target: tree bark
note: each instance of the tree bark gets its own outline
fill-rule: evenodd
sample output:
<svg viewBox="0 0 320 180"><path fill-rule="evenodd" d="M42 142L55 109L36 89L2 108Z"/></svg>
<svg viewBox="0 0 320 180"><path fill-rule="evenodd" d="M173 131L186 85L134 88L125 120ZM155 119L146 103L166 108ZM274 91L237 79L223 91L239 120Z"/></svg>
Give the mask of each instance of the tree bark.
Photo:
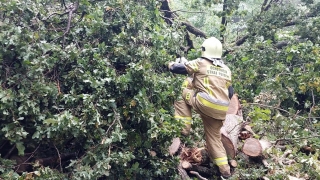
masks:
<svg viewBox="0 0 320 180"><path fill-rule="evenodd" d="M178 168L178 170L182 180L189 180L190 178L186 171L182 166L182 162L180 162L180 163L177 168Z"/></svg>
<svg viewBox="0 0 320 180"><path fill-rule="evenodd" d="M221 140L224 146L228 156L232 158L233 159L235 158L237 149L238 147L238 138L241 128L242 130L243 124L243 118L240 116L232 114L227 114L225 122L220 131L221 131Z"/></svg>
<svg viewBox="0 0 320 180"><path fill-rule="evenodd" d="M242 116L242 110L241 105L239 101L238 96L237 94L234 94L231 99L230 102L228 109L227 114L232 114L240 116Z"/></svg>
<svg viewBox="0 0 320 180"><path fill-rule="evenodd" d="M186 26L186 29L191 33L197 36L199 36L205 38L206 38L206 34L204 32L190 24L191 23L185 22L183 22L180 24Z"/></svg>
<svg viewBox="0 0 320 180"><path fill-rule="evenodd" d="M224 34L226 30L227 22L227 8L228 8L227 4L227 0L224 0L223 3L223 11L221 11L225 14L222 16L220 28L220 36L222 40L223 43L224 41Z"/></svg>

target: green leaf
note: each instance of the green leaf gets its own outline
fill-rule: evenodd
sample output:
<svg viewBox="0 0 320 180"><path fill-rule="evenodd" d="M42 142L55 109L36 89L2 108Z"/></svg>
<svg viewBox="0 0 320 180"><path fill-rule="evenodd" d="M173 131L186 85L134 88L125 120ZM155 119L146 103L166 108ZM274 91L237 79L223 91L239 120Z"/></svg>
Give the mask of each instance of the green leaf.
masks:
<svg viewBox="0 0 320 180"><path fill-rule="evenodd" d="M17 144L16 142L16 147L18 150L18 155L24 155L25 147L22 142L18 142Z"/></svg>
<svg viewBox="0 0 320 180"><path fill-rule="evenodd" d="M287 56L286 60L289 61L291 61L293 58L294 54L293 53L289 53Z"/></svg>
<svg viewBox="0 0 320 180"><path fill-rule="evenodd" d="M39 131L37 131L32 135L32 139L39 138L39 133L40 135Z"/></svg>
<svg viewBox="0 0 320 180"><path fill-rule="evenodd" d="M47 125L54 124L58 123L59 122L55 119L51 118L48 119L44 120L44 124L49 124Z"/></svg>
<svg viewBox="0 0 320 180"><path fill-rule="evenodd" d="M242 57L241 59L242 61L246 61L249 60L249 57Z"/></svg>

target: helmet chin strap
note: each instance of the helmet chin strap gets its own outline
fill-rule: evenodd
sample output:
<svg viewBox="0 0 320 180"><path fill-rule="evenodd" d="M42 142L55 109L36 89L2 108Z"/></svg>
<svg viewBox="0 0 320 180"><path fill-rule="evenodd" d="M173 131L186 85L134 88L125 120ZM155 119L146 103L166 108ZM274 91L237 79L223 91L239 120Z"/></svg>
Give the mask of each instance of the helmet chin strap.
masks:
<svg viewBox="0 0 320 180"><path fill-rule="evenodd" d="M213 65L217 66L221 66L220 67L224 65L224 61L223 63L222 59L214 58L201 57L212 62L213 64Z"/></svg>

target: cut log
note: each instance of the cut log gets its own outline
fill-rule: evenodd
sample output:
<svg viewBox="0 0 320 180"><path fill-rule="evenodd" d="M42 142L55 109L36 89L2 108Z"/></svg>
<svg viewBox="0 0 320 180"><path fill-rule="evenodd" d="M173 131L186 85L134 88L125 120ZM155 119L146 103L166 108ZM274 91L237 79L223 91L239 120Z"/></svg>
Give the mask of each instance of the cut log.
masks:
<svg viewBox="0 0 320 180"><path fill-rule="evenodd" d="M229 160L228 162L231 167L236 168L238 164L237 163L236 161L232 159L233 160Z"/></svg>
<svg viewBox="0 0 320 180"><path fill-rule="evenodd" d="M258 139L253 138L250 138L246 139L242 148L242 152L247 155L251 157L256 157L261 155L262 153L262 147Z"/></svg>
<svg viewBox="0 0 320 180"><path fill-rule="evenodd" d="M172 143L169 147L169 153L170 155L174 155L178 150L180 146L181 143L180 138L174 138L172 141Z"/></svg>
<svg viewBox="0 0 320 180"><path fill-rule="evenodd" d="M272 146L271 142L270 142L266 140L262 139L258 141L260 142L262 148L262 152L267 149L271 147Z"/></svg>
<svg viewBox="0 0 320 180"><path fill-rule="evenodd" d="M246 139L243 145L242 150L243 153L251 157L255 157L262 156L263 151L270 147L271 145L271 143L265 140L260 140L253 138L249 138L247 139Z"/></svg>
<svg viewBox="0 0 320 180"><path fill-rule="evenodd" d="M182 162L180 160L180 163L177 168L179 172L180 177L181 175L181 180L189 180L190 178L186 171L182 166Z"/></svg>
<svg viewBox="0 0 320 180"><path fill-rule="evenodd" d="M233 159L234 157L235 159L237 149L238 147L238 143L239 139L238 138L240 130L243 128L243 118L240 116L232 114L227 114L226 119L220 131L222 136L221 135L221 140L223 144L228 156Z"/></svg>
<svg viewBox="0 0 320 180"><path fill-rule="evenodd" d="M232 114L242 116L242 112L241 107L237 94L234 94L230 100L230 103L228 109L227 114Z"/></svg>
<svg viewBox="0 0 320 180"><path fill-rule="evenodd" d="M230 139L229 137L228 139L228 134L224 132L222 132L221 137L221 141L226 151L228 157L232 158L233 159L235 158L236 154L236 146L238 145L234 145Z"/></svg>

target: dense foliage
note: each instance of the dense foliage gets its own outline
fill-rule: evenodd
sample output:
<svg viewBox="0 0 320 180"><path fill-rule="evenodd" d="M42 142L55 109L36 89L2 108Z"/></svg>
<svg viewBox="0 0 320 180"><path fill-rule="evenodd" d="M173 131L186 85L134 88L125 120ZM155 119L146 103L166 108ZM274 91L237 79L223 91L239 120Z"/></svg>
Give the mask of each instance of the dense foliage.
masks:
<svg viewBox="0 0 320 180"><path fill-rule="evenodd" d="M238 173L233 178L246 179L258 179L265 175L271 179L281 179L289 175L311 179L320 178L319 147L320 109L318 105L320 92L320 57L319 36L317 32L320 28L320 3L316 1L271 1L258 1L200 0L186 1L170 0L170 6L177 10L178 17L168 23L161 10L162 1L151 0L139 1L112 0L108 1L88 1L13 0L0 2L0 121L0 178L8 179L96 179L175 179L179 175L176 169L177 159L169 155L167 149L173 137L180 136L181 124L172 118L173 109L172 104L180 92L180 86L184 76L176 75L167 72L166 63L183 53L180 47L186 44L185 31L179 22L186 19L209 36L221 37L225 46L224 59L233 71L233 85L241 100L245 119L251 123L258 138L266 138L273 142L278 142L286 148L292 150L291 157L297 162L289 166L277 165L275 158L279 158L285 153L276 147L266 153L272 167L268 169L239 159ZM184 139L188 144L202 142L201 121L196 121L192 137ZM190 35L197 49L191 49L187 55L190 60L199 54L198 48L203 38ZM306 146L312 149L306 153L302 148Z"/></svg>
<svg viewBox="0 0 320 180"><path fill-rule="evenodd" d="M76 1L73 5L68 1L20 1L1 1L0 44L1 89L0 93L1 103L1 157L8 157L19 155L29 158L28 162L59 156L58 162L48 164L51 169L45 168L41 164L34 164L33 170L43 179L47 176L60 176L78 179L93 179L106 176L116 179L125 179L134 177L138 179L174 176L174 169L170 168L176 160L168 157L167 148L168 141L179 132L180 125L171 121L172 103L180 87L179 80L171 78L164 67L166 62L171 59L179 50L177 45L184 41L176 27L168 27L159 16L158 2L152 0L140 2L106 1L97 2L82 0L74 12L68 30L69 12L78 5ZM3 178L18 177L10 163L3 163L0 169ZM70 161L63 161L64 156L72 157Z"/></svg>

